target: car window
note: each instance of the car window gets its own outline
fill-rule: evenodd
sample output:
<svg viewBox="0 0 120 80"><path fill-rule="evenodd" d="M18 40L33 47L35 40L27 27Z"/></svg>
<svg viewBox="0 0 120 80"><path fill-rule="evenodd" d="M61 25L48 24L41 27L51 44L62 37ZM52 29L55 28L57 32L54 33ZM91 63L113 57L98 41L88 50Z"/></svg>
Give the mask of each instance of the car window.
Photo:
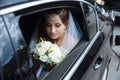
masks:
<svg viewBox="0 0 120 80"><path fill-rule="evenodd" d="M23 36L20 34L22 34L20 30L18 22L19 22L19 16L15 17L13 13L9 13L11 14L4 15L4 19L6 22L7 27L10 34L11 38L14 43L13 44L15 48L15 50L17 50L21 48L21 49L25 47L23 46L26 46L26 44L25 44Z"/></svg>
<svg viewBox="0 0 120 80"><path fill-rule="evenodd" d="M14 76L16 75L14 74L10 73L13 72L13 69L14 71L17 67L17 65L15 64L17 64L14 52L13 47L11 43L10 37L8 32L6 31L8 30L5 26L3 22L1 16L0 18L0 40L1 44L0 47L0 64L2 67L2 69L0 69L4 72L2 72L4 76L4 77L6 80L11 79L13 79L13 77ZM12 75L13 75L12 77L11 75Z"/></svg>
<svg viewBox="0 0 120 80"><path fill-rule="evenodd" d="M83 8L86 19L87 24L89 32L90 39L92 39L96 33L97 31L97 19L95 11L93 7L85 3L82 3Z"/></svg>
<svg viewBox="0 0 120 80"><path fill-rule="evenodd" d="M8 68L10 65L15 66L11 69L9 69L15 71L13 72L17 71L17 69L21 71L22 72L21 74L27 75L29 70L30 70L30 69L32 65L30 62L30 60L29 55L27 51L27 47L23 36L22 35L21 30L20 32L19 21L18 23L19 19L19 16L16 16L12 13L8 14L7 14L3 16L3 18L6 23L6 28L8 32L9 36L10 42L12 45L13 49L8 48L11 50L15 50L13 51L5 50L10 52L5 52L7 53L11 52L12 54L13 55L9 54L5 54L8 55L10 55L9 58L14 57L12 61L12 58L10 63L9 61L9 64L4 67L4 69L5 71L7 67ZM15 58L16 63L13 61ZM11 75L14 74L16 73L11 73ZM5 38L7 38L6 36ZM8 73L7 71L6 73ZM16 69L15 67L16 66Z"/></svg>

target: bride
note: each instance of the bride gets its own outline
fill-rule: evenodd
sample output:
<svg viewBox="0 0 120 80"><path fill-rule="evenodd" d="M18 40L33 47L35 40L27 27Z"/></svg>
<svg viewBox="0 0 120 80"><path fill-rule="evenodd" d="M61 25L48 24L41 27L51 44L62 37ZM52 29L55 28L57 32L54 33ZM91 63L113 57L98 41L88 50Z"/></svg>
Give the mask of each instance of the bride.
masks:
<svg viewBox="0 0 120 80"><path fill-rule="evenodd" d="M68 54L74 47L78 42L80 39L81 38L77 28L76 26L73 18L72 15L68 9L64 8L59 8L55 9L52 9L44 12L44 14L42 20L42 24L43 24L42 26L43 30L40 28L43 32L41 36L41 34L41 32L39 36L40 36L44 37L45 39L57 44L58 46L63 48L64 49L66 54Z"/></svg>
<svg viewBox="0 0 120 80"><path fill-rule="evenodd" d="M31 50L32 49L32 44L36 43L37 43L38 38L41 37L48 41L50 41L57 44L58 46L63 48L66 54L67 55L75 46L79 41L81 39L82 35L81 30L77 23L73 21L75 21L75 20L71 13L69 9L65 8L58 8L54 9L51 9L44 12L43 11L42 20L41 18L37 25L37 27L36 27L32 36L33 36L31 40L31 45L29 46ZM38 78L41 73L42 67L41 65L38 71L37 72L37 76ZM36 63L35 63L37 66L38 68L39 65Z"/></svg>

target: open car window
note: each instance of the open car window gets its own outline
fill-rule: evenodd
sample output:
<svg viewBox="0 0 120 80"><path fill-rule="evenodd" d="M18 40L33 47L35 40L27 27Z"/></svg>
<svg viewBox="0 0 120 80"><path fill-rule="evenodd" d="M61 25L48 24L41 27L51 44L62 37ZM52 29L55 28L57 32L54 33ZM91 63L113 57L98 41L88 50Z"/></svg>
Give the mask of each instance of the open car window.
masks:
<svg viewBox="0 0 120 80"><path fill-rule="evenodd" d="M66 72L66 68L67 70L70 66L81 53L85 46L83 45L85 42L87 38L86 38L87 35L85 27L84 27L85 25L83 16L82 16L83 14L80 8L75 8L71 7L71 9L69 6L70 12L72 15L74 22L77 27L77 29L79 33L80 40L79 41L76 45L70 52L66 57L64 61L60 64L54 67L57 68L58 66L58 68L62 67L62 68L64 67L63 71L61 71L61 75L62 74ZM45 33L41 31L43 30L39 27L41 26L40 21L42 21L42 15L43 17L42 13L45 11L41 11L27 15L21 16L19 21L21 29L23 32L23 34L27 43L28 46L30 47L33 43L37 43L37 42L39 38L38 35L39 37L39 32L41 35ZM42 70L41 64L39 60L35 60L33 57L33 60L35 71L37 75L37 78L39 75L39 78L41 74L42 77L40 78L42 78L44 74L45 77L44 73L48 73L49 72L44 70L44 69ZM52 71L53 70L53 72L57 70L55 69L53 69L52 68L51 73ZM79 51L79 53L75 51L79 50L77 49L81 49ZM86 36L84 36L85 34Z"/></svg>

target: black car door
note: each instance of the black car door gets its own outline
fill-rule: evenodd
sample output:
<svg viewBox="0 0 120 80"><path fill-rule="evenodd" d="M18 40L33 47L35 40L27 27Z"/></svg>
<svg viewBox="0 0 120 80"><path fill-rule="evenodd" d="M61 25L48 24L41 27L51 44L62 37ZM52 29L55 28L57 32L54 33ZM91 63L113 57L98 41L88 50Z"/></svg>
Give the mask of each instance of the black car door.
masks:
<svg viewBox="0 0 120 80"><path fill-rule="evenodd" d="M2 15L2 17L3 23L1 20L1 43L4 44L0 46L1 48L1 52L2 52L1 56L2 56L1 60L2 66L2 76L3 80L31 80L31 79L34 80L36 79L36 77L33 70L33 66L27 50L27 47L19 27L18 22L19 16L17 17L15 17L13 13L9 13L5 15Z"/></svg>
<svg viewBox="0 0 120 80"><path fill-rule="evenodd" d="M98 33L100 30L101 34L95 42L94 46L93 44L94 49L93 47L92 51L98 48L96 48L99 44L99 47L96 53L94 55L93 51L89 56L93 57L95 59L91 59L94 61L90 64L90 66L84 75L85 76L81 79L84 80L105 80L107 79L107 75L109 63L112 53L110 46L110 41L112 28L111 25L112 27L111 22L110 24L107 20L105 21L101 21L101 19L97 16L96 12L97 13L94 9L95 8L85 3L81 4L83 5L86 18L88 26L89 32L90 32L90 36L94 36L94 34L98 29ZM89 10L86 10L86 7L89 7ZM100 37L101 35L101 40L99 39ZM92 31L92 35L91 33ZM96 22L97 21L99 22Z"/></svg>

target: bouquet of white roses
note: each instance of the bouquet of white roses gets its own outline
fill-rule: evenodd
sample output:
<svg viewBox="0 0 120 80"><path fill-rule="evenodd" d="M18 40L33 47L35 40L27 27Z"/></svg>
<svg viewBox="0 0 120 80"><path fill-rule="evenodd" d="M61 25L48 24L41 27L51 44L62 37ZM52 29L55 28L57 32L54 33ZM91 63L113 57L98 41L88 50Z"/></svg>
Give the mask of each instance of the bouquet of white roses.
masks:
<svg viewBox="0 0 120 80"><path fill-rule="evenodd" d="M38 59L44 63L49 64L53 65L51 64L57 64L61 62L65 57L66 56L62 48L58 47L57 45L50 42L51 41L46 41L41 38L40 37L40 41L36 44L35 44L33 49L32 50L34 54L33 56L37 59Z"/></svg>

